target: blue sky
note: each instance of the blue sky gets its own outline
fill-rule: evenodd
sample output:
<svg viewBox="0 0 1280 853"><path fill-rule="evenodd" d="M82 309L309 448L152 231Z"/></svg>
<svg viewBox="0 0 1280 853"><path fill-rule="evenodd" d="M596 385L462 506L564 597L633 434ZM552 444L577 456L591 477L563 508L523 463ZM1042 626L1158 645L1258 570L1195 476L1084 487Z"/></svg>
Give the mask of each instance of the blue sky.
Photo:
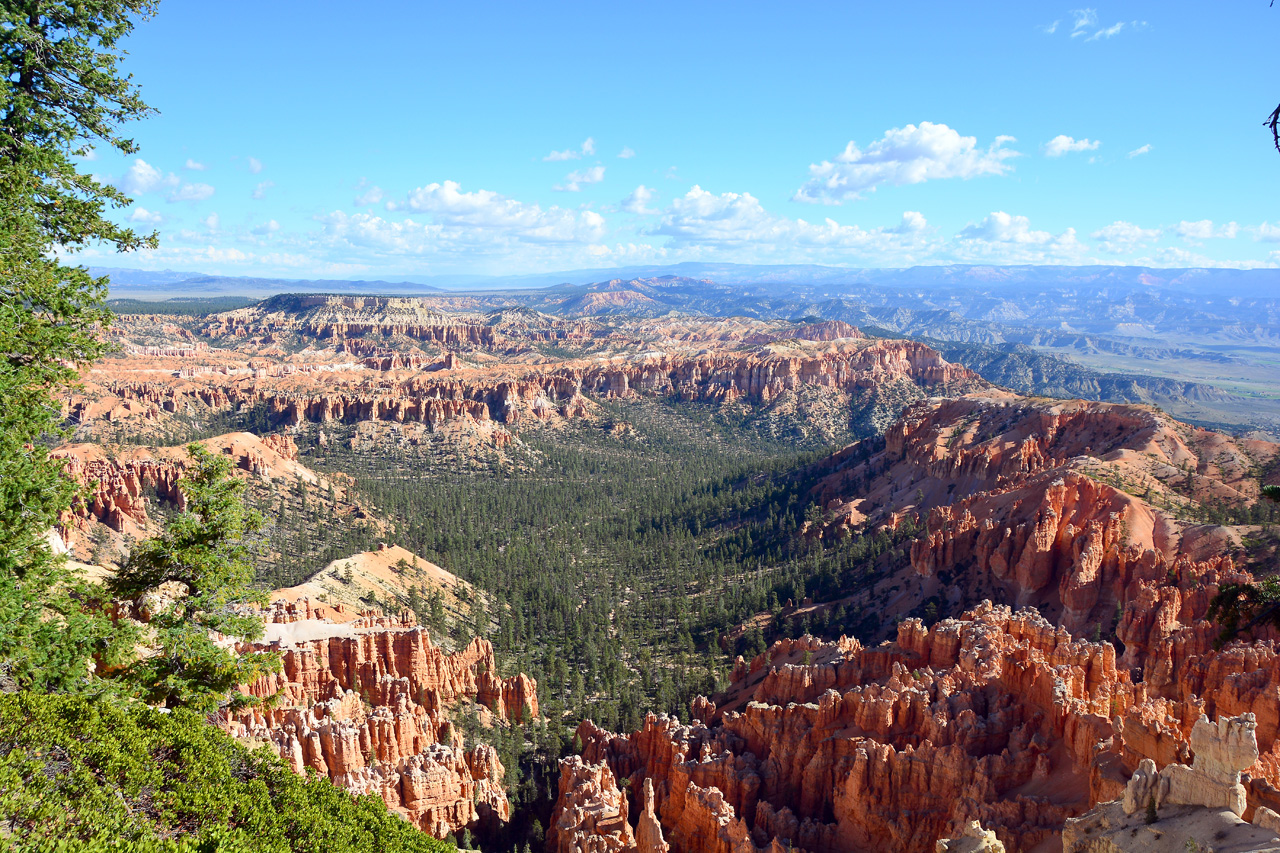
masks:
<svg viewBox="0 0 1280 853"><path fill-rule="evenodd" d="M373 278L451 273L505 274L691 260L890 267L953 262L1260 266L1280 263L1279 159L1261 122L1280 99L1280 80L1271 66L1280 13L1261 0L1220 3L929 3L375 4L166 0L130 40L127 67L159 114L131 127L142 150L126 160L103 151L86 167L128 190L136 202L119 216L161 233L159 251L117 256L90 250L80 260L97 265L201 270L226 274Z"/></svg>

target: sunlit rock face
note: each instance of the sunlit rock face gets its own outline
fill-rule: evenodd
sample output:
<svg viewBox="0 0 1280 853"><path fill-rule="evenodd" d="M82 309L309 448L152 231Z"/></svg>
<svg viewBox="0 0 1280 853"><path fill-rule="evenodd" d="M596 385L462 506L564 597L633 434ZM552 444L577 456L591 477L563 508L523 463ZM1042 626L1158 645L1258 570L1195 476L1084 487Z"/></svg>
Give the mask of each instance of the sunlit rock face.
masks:
<svg viewBox="0 0 1280 853"><path fill-rule="evenodd" d="M481 725L496 725L538 717L536 682L522 674L500 679L491 643L479 638L454 654L433 645L427 631L416 626L410 613L394 618L372 616L340 623L310 617L309 602L282 604L268 614L270 640L245 647L280 651L283 670L247 686L247 693L262 698L277 696L277 703L233 714L226 723L233 736L270 742L298 773L313 769L354 794L375 793L419 828L438 837L486 822L509 820L510 810L504 787L504 769L495 751L484 743L468 746L450 711L459 702L479 704Z"/></svg>

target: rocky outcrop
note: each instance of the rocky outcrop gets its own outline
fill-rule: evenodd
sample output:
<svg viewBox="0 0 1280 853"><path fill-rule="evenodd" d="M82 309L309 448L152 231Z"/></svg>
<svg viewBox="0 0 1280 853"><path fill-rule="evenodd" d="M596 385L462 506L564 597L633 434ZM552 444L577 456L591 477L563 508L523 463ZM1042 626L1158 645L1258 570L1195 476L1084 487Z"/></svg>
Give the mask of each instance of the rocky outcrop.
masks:
<svg viewBox="0 0 1280 853"><path fill-rule="evenodd" d="M549 368L491 371L419 371L389 384L380 378L394 366L395 360L326 374L323 383L306 381L305 371L293 371L278 383L265 373L233 381L194 381L163 382L124 380L106 381L102 399L81 398L67 406L66 416L81 423L209 409L237 411L262 407L273 424L379 421L425 424L433 428L455 419L516 425L527 419L572 418L586 414L585 393L610 398L650 393L691 401L728 403L740 400L763 404L808 385L846 393L903 381L934 390L958 391L985 385L970 370L944 361L928 346L906 341L836 342L818 350L768 347L748 352L658 353L626 358L571 361Z"/></svg>
<svg viewBox="0 0 1280 853"><path fill-rule="evenodd" d="M1028 850L1059 832L1064 820L1124 794L1131 777L1164 786L1161 803L1214 803L1232 813L1266 805L1265 792L1276 790L1275 733L1249 716L1212 726L1200 716L1206 707L1222 715L1242 700L1256 708L1258 720L1271 719L1280 707L1280 689L1262 687L1280 672L1267 644L1229 647L1217 666L1212 649L1162 692L1119 665L1111 643L1083 641L1034 612L985 603L958 619L945 619L928 629L915 619L902 621L894 642L868 648L851 639L829 644L809 638L780 641L753 661L737 666L730 689L713 699L695 702L693 724L650 715L639 732L615 736L586 723L578 731L585 761L607 763L624 789L635 792L652 782L655 813L671 850L683 853L781 844L813 853L851 849L922 850L963 838L971 821L977 821L1010 851Z"/></svg>
<svg viewBox="0 0 1280 853"><path fill-rule="evenodd" d="M655 797L652 778L646 778L644 782L639 819L635 832L637 850L641 853L669 853L671 847L665 840L660 822L655 811Z"/></svg>
<svg viewBox="0 0 1280 853"><path fill-rule="evenodd" d="M902 623L896 642L867 650L851 640L834 647L810 641L771 648L765 664L742 668L717 709L703 705L704 721L688 725L652 714L638 733L612 736L586 723L579 730L585 761L604 762L634 791L651 779L663 835L673 851L756 849L773 844L820 853L847 849L921 850L960 833L969 820L979 820L1013 850L1025 850L1055 832L1065 817L1088 807L1088 767L1094 744L1115 734L1108 713L1134 701L1134 687L1116 666L1112 647L1078 641L1034 614L987 605L959 620L945 620L928 631L915 619ZM816 650L823 664L798 663Z"/></svg>
<svg viewBox="0 0 1280 853"><path fill-rule="evenodd" d="M1157 821L1148 825L1144 811L1126 816L1119 802L1108 802L1079 817L1067 820L1063 829L1062 846L1064 853L1177 853L1217 851L1247 851L1251 853L1280 853L1280 835L1270 829L1246 822L1229 810L1192 806L1168 805L1160 811Z"/></svg>
<svg viewBox="0 0 1280 853"><path fill-rule="evenodd" d="M1005 848L993 831L984 830L978 821L970 821L965 827L961 835L952 839L939 840L936 845L935 853L1005 853Z"/></svg>
<svg viewBox="0 0 1280 853"><path fill-rule="evenodd" d="M64 519L64 528L95 519L116 532L137 536L146 534L149 520L147 508L149 495L171 502L181 509L186 505L179 485L190 460L185 446L160 448L136 447L110 452L96 444L62 445L50 454L55 458L65 460L64 473L89 492ZM314 482L316 475L297 464L298 448L290 436L270 435L260 438L247 433L233 433L197 442L211 452L231 456L239 470L264 478L275 476L303 477Z"/></svg>
<svg viewBox="0 0 1280 853"><path fill-rule="evenodd" d="M636 840L627 819L627 799L619 790L607 764L587 764L577 755L560 761L561 773L558 802L562 805L547 832L547 850L551 853L617 853L636 849Z"/></svg>
<svg viewBox="0 0 1280 853"><path fill-rule="evenodd" d="M523 674L501 679L491 644L480 638L452 655L432 644L428 632L415 626L411 613L394 619L372 616L341 624L313 619L309 609L287 605L274 608L267 639L246 648L278 650L283 669L246 687L246 692L259 698L275 697L274 702L234 714L226 722L233 735L270 742L298 773L312 768L354 794L376 793L418 827L440 838L461 828L510 819L503 768L494 749L483 743L466 743L456 715L473 704L479 709L476 725L502 725L538 717L536 683Z"/></svg>
<svg viewBox="0 0 1280 853"><path fill-rule="evenodd" d="M222 313L205 325L204 333L215 338L250 338L293 334L321 340L332 339L340 341L381 337L404 337L427 343L486 348L495 346L498 339L492 326L432 310L419 301L406 298L306 295L285 295L271 298L253 307Z"/></svg>
<svg viewBox="0 0 1280 853"><path fill-rule="evenodd" d="M1227 809L1239 816L1245 813L1247 793L1241 782L1241 772L1253 766L1260 756L1255 734L1256 722L1253 714L1232 718L1220 717L1214 726L1204 715L1195 723L1189 745L1195 756L1191 766L1175 763L1167 765L1158 772L1152 759L1143 759L1127 786L1122 800L1125 813L1131 816L1152 802L1156 810L1167 804L1201 806L1213 809Z"/></svg>
<svg viewBox="0 0 1280 853"><path fill-rule="evenodd" d="M1202 716L1193 727L1190 745L1195 754L1193 765L1172 763L1157 771L1155 761L1143 759L1125 788L1121 801L1101 804L1087 814L1065 822L1062 847L1066 853L1104 853L1134 849L1134 840L1142 830L1141 849L1170 850L1192 849L1193 844L1181 845L1183 838L1196 842L1195 849L1204 849L1199 842L1213 840L1212 849L1280 851L1280 836L1275 833L1280 820L1269 808L1258 808L1252 826L1241 819L1246 807L1246 789L1241 783L1241 772L1253 765L1259 756L1252 714L1233 718L1219 717L1215 725ZM1168 836L1174 837L1171 843L1152 845Z"/></svg>

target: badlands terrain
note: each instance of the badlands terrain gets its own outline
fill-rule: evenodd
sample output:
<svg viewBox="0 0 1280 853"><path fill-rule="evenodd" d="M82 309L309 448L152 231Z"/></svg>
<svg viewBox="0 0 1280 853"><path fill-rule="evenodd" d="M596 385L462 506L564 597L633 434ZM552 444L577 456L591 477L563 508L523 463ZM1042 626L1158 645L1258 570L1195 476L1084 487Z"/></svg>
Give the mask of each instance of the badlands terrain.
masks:
<svg viewBox="0 0 1280 853"><path fill-rule="evenodd" d="M1208 610L1218 589L1275 572L1277 507L1260 496L1280 453L1264 429L1212 430L1182 422L1151 404L1029 396L991 382L958 355L817 309L788 317L710 315L686 281L613 281L531 305L530 298L444 294L419 297L281 295L221 313L121 314L109 333L117 350L89 370L62 406L74 439L58 451L89 495L64 521L59 537L86 571L107 572L179 507L187 441L232 456L267 524L257 544L260 584L273 592L262 646L282 651L284 670L248 687L276 704L223 718L226 729L356 793L375 793L419 828L495 850L615 851L1090 850L1280 849L1280 662L1271 627L1223 640Z"/></svg>

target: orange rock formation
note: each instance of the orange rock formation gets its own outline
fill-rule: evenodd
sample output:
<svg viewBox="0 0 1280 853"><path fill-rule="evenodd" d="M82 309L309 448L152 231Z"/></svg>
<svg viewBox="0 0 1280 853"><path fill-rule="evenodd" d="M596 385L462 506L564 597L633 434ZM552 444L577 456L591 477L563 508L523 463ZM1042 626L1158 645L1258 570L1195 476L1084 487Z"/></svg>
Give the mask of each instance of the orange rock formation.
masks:
<svg viewBox="0 0 1280 853"><path fill-rule="evenodd" d="M340 625L308 617L307 603L278 604L268 616L267 637L250 648L279 650L284 669L247 686L247 693L259 697L277 696L276 704L232 714L226 725L234 735L270 741L298 773L311 767L353 793L376 793L418 827L438 837L481 822L509 820L510 806L505 796L504 769L493 749L482 743L465 748L462 732L448 714L458 701L480 705L483 724L497 725L538 716L537 683L523 674L499 678L492 645L480 638L452 655L433 645L426 630L414 626L411 613L395 619L370 616Z"/></svg>
<svg viewBox="0 0 1280 853"><path fill-rule="evenodd" d="M820 487L834 530L852 524L890 524L910 507L927 515L926 528L911 546L910 576L963 604L996 593L1009 605L982 604L928 629L915 618L900 622L894 641L867 649L856 641L781 640L751 663L740 661L726 694L693 702L693 725L651 715L635 734L611 734L586 723L579 729L585 762L606 763L626 792L651 782L663 836L675 853L791 848L820 853L854 849L917 851L962 835L973 820L994 831L1009 851L1024 851L1059 834L1065 819L1119 796L1141 761L1189 764L1194 726L1199 718L1254 713L1259 757L1242 778L1249 810L1280 807L1280 660L1273 637L1214 650L1217 628L1206 620L1209 603L1222 583L1251 580L1224 551L1231 533L1177 518L1209 498L1256 498L1255 466L1275 455L1277 447L1185 427L1142 407L1037 402L988 393L976 398L925 401L912 406L873 453L855 446L835 456ZM1112 627L1123 647L1081 639Z"/></svg>

